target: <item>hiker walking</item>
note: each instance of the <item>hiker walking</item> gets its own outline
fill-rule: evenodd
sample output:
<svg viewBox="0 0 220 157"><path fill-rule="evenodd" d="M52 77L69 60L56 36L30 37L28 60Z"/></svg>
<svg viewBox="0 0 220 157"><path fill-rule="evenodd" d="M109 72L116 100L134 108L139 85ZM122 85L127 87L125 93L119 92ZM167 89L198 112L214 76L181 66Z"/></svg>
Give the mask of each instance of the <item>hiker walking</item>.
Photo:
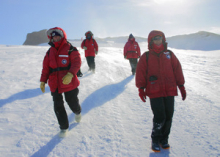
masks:
<svg viewBox="0 0 220 157"><path fill-rule="evenodd" d="M93 71L91 72L95 73L95 57L98 53L98 45L96 41L93 37L93 33L90 31L88 31L85 33L86 39L83 40L81 44L81 48L84 49L85 53L85 58L86 56L87 63L89 67L89 71Z"/></svg>
<svg viewBox="0 0 220 157"><path fill-rule="evenodd" d="M43 66L40 81L40 87L43 93L45 92L45 84L48 82L53 100L54 104L54 111L58 121L60 128L60 137L64 137L69 128L69 124L67 114L64 106L63 95L64 92L65 99L70 108L75 115L76 122L80 122L81 118L81 108L79 103L78 96L79 91L78 87L80 83L77 77L77 72L79 71L81 64L81 58L78 50L74 47L67 41L67 37L65 31L61 28L55 27L47 30L47 35L50 41L49 43L50 47L45 56L43 62Z"/></svg>
<svg viewBox="0 0 220 157"><path fill-rule="evenodd" d="M131 34L130 34L127 42L124 47L124 58L129 60L131 68L132 75L135 75L137 63L138 61L138 57L139 59L141 54L140 52L140 48L138 44L135 40L134 36Z"/></svg>
<svg viewBox="0 0 220 157"><path fill-rule="evenodd" d="M160 152L160 146L165 149L171 148L168 142L171 127L174 110L174 96L178 95L177 91L177 87L178 87L182 96L182 100L186 100L186 91L184 85L185 82L181 65L179 61L172 51L168 50L165 36L163 32L154 30L149 33L148 40L148 47L149 51L144 53L141 57L137 65L136 76L136 85L139 91L139 95L142 101L146 103L146 96L150 97L150 103L153 114L153 127L151 135L152 141L152 150L156 152Z"/></svg>

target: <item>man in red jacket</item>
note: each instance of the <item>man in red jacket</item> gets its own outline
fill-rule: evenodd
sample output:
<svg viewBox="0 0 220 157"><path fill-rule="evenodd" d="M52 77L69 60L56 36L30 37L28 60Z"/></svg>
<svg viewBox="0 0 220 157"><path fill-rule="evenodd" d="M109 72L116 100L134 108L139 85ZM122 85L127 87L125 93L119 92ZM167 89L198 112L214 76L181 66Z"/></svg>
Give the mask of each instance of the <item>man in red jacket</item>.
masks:
<svg viewBox="0 0 220 157"><path fill-rule="evenodd" d="M93 40L93 33L90 31L89 31L85 33L86 39L82 41L84 42L81 43L81 48L85 50L85 55L87 62L87 63L89 67L89 72L91 69L94 74L95 72L95 55L99 54L98 53L98 45L96 41L95 40L94 38Z"/></svg>
<svg viewBox="0 0 220 157"><path fill-rule="evenodd" d="M48 82L53 99L54 103L54 111L61 129L60 133L60 137L64 137L69 128L69 124L67 114L65 109L64 104L62 93L64 93L65 99L70 108L75 114L75 120L80 123L81 117L81 108L79 104L78 95L79 91L77 87L79 86L79 81L77 77L77 73L80 68L81 64L81 58L78 50L74 47L67 41L67 37L65 31L59 27L55 27L48 30L47 35L50 41L49 43L50 47L45 56L43 62L43 67L41 75L40 82L41 82L40 87L43 93L45 92L45 84Z"/></svg>
<svg viewBox="0 0 220 157"><path fill-rule="evenodd" d="M125 59L129 59L130 64L132 73L132 75L135 75L137 63L137 59L140 58L141 53L140 52L140 48L138 44L135 40L134 36L131 34L130 34L127 42L124 47L124 57Z"/></svg>
<svg viewBox="0 0 220 157"><path fill-rule="evenodd" d="M139 95L142 101L146 103L146 97L147 95L150 99L151 108L154 115L153 120L153 127L151 136L152 140L152 150L156 152L160 152L160 143L162 148L167 149L170 147L168 142L174 110L174 96L177 96L177 86L180 91L182 96L182 100L185 100L186 96L186 92L184 87L184 83L185 83L181 65L179 61L172 51L167 50L167 45L164 33L160 31L154 30L149 33L148 40L148 46L149 52L145 52L141 57L137 65L136 76L136 85L139 90Z"/></svg>

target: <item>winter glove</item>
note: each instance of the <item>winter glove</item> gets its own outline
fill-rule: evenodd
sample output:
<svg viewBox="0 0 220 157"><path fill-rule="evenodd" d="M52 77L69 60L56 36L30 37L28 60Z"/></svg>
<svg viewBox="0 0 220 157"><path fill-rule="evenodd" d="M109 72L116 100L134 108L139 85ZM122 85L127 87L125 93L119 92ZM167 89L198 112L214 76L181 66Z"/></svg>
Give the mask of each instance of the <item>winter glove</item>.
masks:
<svg viewBox="0 0 220 157"><path fill-rule="evenodd" d="M124 56L124 59L127 59L127 56Z"/></svg>
<svg viewBox="0 0 220 157"><path fill-rule="evenodd" d="M73 74L69 72L62 78L63 82L61 82L65 85L68 85L71 81L73 77Z"/></svg>
<svg viewBox="0 0 220 157"><path fill-rule="evenodd" d="M40 88L43 94L45 91L45 82L41 82L40 84Z"/></svg>
<svg viewBox="0 0 220 157"><path fill-rule="evenodd" d="M98 51L95 51L96 56L98 53Z"/></svg>
<svg viewBox="0 0 220 157"><path fill-rule="evenodd" d="M139 88L138 91L139 89L139 96L143 102L146 102L146 95L143 88Z"/></svg>
<svg viewBox="0 0 220 157"><path fill-rule="evenodd" d="M87 47L85 46L82 47L84 48L82 49L87 50Z"/></svg>
<svg viewBox="0 0 220 157"><path fill-rule="evenodd" d="M184 85L180 85L178 86L182 96L182 97L183 102L186 98L186 91Z"/></svg>

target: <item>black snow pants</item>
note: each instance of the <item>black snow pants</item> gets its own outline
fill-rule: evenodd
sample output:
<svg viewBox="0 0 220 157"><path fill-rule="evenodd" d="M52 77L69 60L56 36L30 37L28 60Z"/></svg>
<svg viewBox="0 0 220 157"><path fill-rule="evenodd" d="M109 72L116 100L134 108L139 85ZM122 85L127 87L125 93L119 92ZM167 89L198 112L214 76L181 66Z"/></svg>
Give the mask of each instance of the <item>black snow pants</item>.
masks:
<svg viewBox="0 0 220 157"><path fill-rule="evenodd" d="M87 58L86 56L87 63L89 67L89 70L95 70L95 57L93 56L88 56Z"/></svg>
<svg viewBox="0 0 220 157"><path fill-rule="evenodd" d="M129 60L131 68L132 74L134 75L136 71L137 63L137 58L129 58Z"/></svg>
<svg viewBox="0 0 220 157"><path fill-rule="evenodd" d="M60 125L60 129L68 129L69 127L69 123L66 111L64 105L64 103L62 94L58 93L58 90L54 91L56 92L51 92L52 98L53 96L54 106L54 111L56 115L59 125ZM64 92L65 99L71 110L76 114L80 114L81 112L81 108L79 104L78 96L79 90L80 89L76 88L74 90L66 92Z"/></svg>
<svg viewBox="0 0 220 157"><path fill-rule="evenodd" d="M152 140L152 142L159 142L165 140L169 141L168 140L172 123L172 119L174 111L174 96L168 96L170 97L166 97L152 98L150 99L151 107L154 116L153 119L153 127L151 136Z"/></svg>

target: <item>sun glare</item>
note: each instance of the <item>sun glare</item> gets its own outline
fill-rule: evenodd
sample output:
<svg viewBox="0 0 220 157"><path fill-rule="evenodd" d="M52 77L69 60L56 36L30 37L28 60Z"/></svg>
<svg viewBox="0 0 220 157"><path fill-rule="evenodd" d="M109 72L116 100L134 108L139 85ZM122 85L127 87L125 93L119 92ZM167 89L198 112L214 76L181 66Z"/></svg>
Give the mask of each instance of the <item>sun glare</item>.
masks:
<svg viewBox="0 0 220 157"><path fill-rule="evenodd" d="M153 0L158 4L171 4L169 5L176 4L180 4L184 1L182 0Z"/></svg>

